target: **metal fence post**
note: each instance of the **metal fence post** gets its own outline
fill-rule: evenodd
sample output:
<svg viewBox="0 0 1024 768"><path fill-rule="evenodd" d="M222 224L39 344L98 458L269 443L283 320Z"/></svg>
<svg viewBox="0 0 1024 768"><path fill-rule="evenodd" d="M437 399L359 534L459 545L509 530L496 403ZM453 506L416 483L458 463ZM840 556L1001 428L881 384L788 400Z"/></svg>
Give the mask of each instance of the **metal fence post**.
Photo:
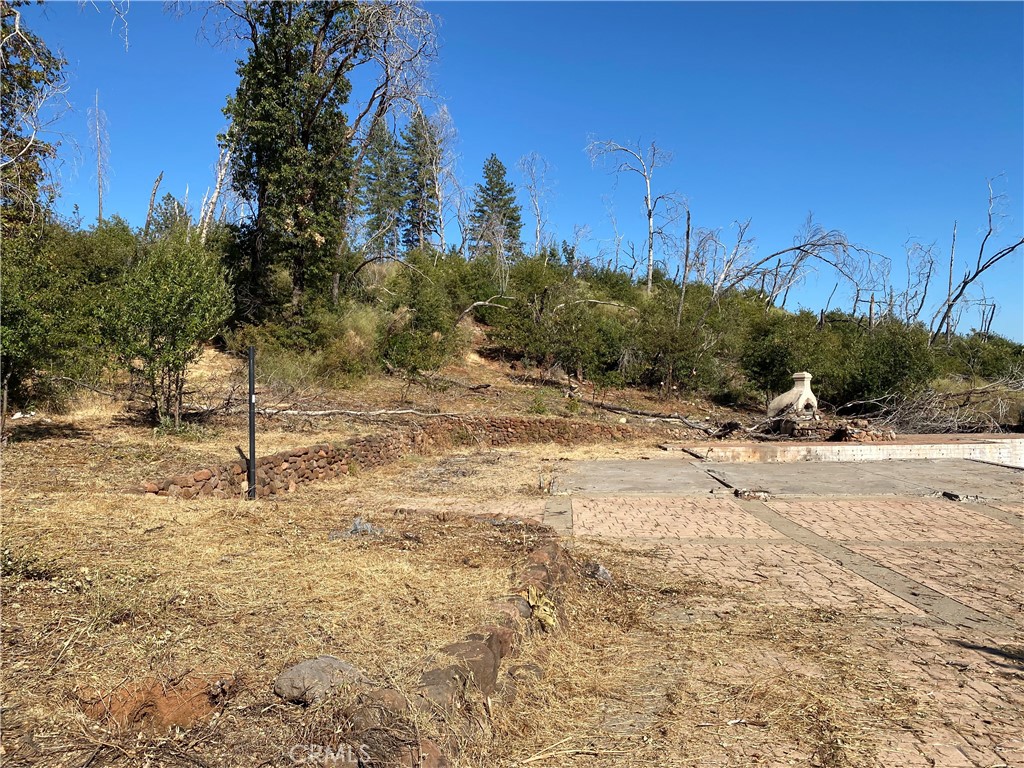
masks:
<svg viewBox="0 0 1024 768"><path fill-rule="evenodd" d="M256 401L255 386L255 346L249 346L248 351L249 404L248 430L249 440L249 455L247 465L247 479L248 483L247 498L251 500L256 498L256 470L255 463L256 459L255 436L255 405Z"/></svg>

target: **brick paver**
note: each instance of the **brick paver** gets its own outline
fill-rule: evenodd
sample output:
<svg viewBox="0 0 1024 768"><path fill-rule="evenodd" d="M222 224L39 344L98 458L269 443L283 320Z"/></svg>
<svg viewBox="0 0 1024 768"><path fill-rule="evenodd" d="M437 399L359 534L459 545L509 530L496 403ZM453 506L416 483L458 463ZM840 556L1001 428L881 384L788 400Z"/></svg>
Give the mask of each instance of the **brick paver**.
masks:
<svg viewBox="0 0 1024 768"><path fill-rule="evenodd" d="M926 728L880 732L875 748L879 765L984 768L1024 765L1024 668L1020 658L1024 601L1024 542L1020 528L976 508L941 500L859 498L768 501L770 511L896 574L995 620L984 632L957 625L948 614L935 615L858 575L838 557L827 556L789 538L730 499L658 498L572 498L572 528L574 536L616 539L634 546L656 548L665 558L666 566L741 590L753 590L760 601L801 608L812 607L855 611L878 621L872 645L902 684L919 694L934 715ZM710 765L736 765L737 754L723 747L722 762L700 763ZM992 508L1020 516L1017 504L997 504ZM781 752L764 764L787 764Z"/></svg>
<svg viewBox="0 0 1024 768"><path fill-rule="evenodd" d="M1019 533L1011 526L970 508L946 501L890 499L816 500L810 501L770 501L767 506L793 521L820 535L840 541L910 541L987 542L1011 540Z"/></svg>
<svg viewBox="0 0 1024 768"><path fill-rule="evenodd" d="M865 555L893 570L908 576L974 609L1010 624L1017 622L1024 613L1024 564L1021 560L1021 547L993 543L983 549L959 549L953 543L924 550L894 546L881 547L850 545L852 549Z"/></svg>

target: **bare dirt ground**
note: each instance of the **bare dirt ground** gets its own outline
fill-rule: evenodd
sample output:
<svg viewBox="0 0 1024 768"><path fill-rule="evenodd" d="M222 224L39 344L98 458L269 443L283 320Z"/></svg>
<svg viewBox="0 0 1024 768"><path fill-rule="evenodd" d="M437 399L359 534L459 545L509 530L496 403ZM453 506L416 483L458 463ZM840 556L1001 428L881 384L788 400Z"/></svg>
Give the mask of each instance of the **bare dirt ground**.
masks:
<svg viewBox="0 0 1024 768"><path fill-rule="evenodd" d="M555 496L545 493L578 462L610 458L641 461L657 455L658 436L627 443L569 448L545 445L408 457L386 468L310 486L275 501L149 499L126 491L135 484L228 459L244 438L233 414L177 436L146 428L119 409L96 406L20 426L3 456L3 603L2 758L11 766L295 766L295 745L335 743L345 732L330 706L302 708L280 702L271 689L275 675L290 663L329 652L355 664L376 680L410 691L426 656L473 625L484 602L508 591L512 572L532 546L527 533L471 520L469 513L494 512L543 519ZM743 506L726 501L675 502L607 497L571 500L577 562L600 561L614 576L610 587L581 577L566 599L570 627L562 634L527 639L519 661L537 663L547 674L482 714L477 729L454 745L442 722L422 722L424 732L459 750L455 766L1024 766L1020 740L1024 650L1019 627L970 633L860 578L767 525ZM922 539L874 542L864 533L907 511L889 501L802 507L788 500L767 510L824 532L839 519L851 525L840 540L867 557L886 547L885 566L1003 620L1019 621L1020 548L1012 526L962 549L963 525L937 507L910 511L935 528L938 557L916 558ZM502 383L503 372L473 360L445 377L494 385L477 395L456 384L434 389L388 380L331 399L355 410L406 408L555 414L568 407L559 389ZM155 680L163 687L210 676L233 681L213 717L189 728L161 732L97 721L82 709L89 692L122 689L132 681ZM379 427L365 419L263 420L259 453L370 432ZM380 536L345 536L356 516L381 529ZM978 602L977 564L1000 587ZM1012 501L992 508L1013 516L1019 509Z"/></svg>

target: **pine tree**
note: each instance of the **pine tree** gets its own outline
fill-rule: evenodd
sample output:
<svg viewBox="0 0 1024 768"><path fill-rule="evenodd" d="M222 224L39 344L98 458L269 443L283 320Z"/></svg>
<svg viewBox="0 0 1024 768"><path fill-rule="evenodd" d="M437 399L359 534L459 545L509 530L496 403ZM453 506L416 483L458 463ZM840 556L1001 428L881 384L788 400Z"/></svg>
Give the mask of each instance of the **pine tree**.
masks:
<svg viewBox="0 0 1024 768"><path fill-rule="evenodd" d="M441 150L432 124L420 109L416 111L402 135L402 144L401 148L405 181L406 204L404 218L403 244L408 248L423 248L429 243L431 235L438 232L440 216L436 174L439 164L437 157Z"/></svg>
<svg viewBox="0 0 1024 768"><path fill-rule="evenodd" d="M56 156L57 145L43 139L44 105L52 97L61 95L67 86L64 72L65 60L48 48L44 41L26 27L20 8L29 4L20 0L0 3L0 87L0 223L4 240L11 237L26 224L38 219L39 210L49 210L57 189L48 182L47 163Z"/></svg>
<svg viewBox="0 0 1024 768"><path fill-rule="evenodd" d="M398 145L392 133L382 122L377 122L371 132L370 141L364 162L361 207L366 220L368 235L373 238L368 250L373 255L396 254L398 250L400 229L405 202L403 167Z"/></svg>
<svg viewBox="0 0 1024 768"><path fill-rule="evenodd" d="M492 253L505 259L522 254L521 232L522 228L521 206L516 202L514 186L508 181L506 167L493 153L485 162L483 168L484 181L476 185L473 208L470 217L470 241L474 255Z"/></svg>
<svg viewBox="0 0 1024 768"><path fill-rule="evenodd" d="M343 110L351 90L347 74L352 66L350 35L359 9L351 2L250 2L241 7L250 48L248 58L239 64L239 87L224 111L233 122L227 139L233 143L232 174L234 190L254 208L249 269L258 304L259 284L267 281L269 266L277 260L288 265L291 274L293 304L300 305L308 284L326 277L343 234L340 213L346 202L352 153L347 140L347 120Z"/></svg>

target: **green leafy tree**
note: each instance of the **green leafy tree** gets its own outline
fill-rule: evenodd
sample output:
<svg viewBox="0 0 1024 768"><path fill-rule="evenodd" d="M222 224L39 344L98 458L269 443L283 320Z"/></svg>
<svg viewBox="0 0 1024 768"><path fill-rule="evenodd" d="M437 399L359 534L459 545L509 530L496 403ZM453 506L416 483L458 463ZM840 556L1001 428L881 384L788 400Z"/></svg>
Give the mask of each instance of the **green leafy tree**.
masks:
<svg viewBox="0 0 1024 768"><path fill-rule="evenodd" d="M40 401L60 405L66 388L59 383L61 377L90 376L102 364L100 335L88 292L91 286L82 284L73 270L68 268L76 254L76 239L56 224L40 227L38 236L30 237L26 232L4 241L2 268L3 320L0 324L0 374L4 391L11 403L21 405Z"/></svg>
<svg viewBox="0 0 1024 768"><path fill-rule="evenodd" d="M239 86L224 111L233 122L226 139L233 144L232 177L235 190L255 211L251 225L248 290L258 295L268 279L273 262L286 263L291 278L293 305L300 306L306 291L330 274L343 234L341 213L349 181L351 153L344 110L351 88L347 76L360 52L352 45L352 29L359 10L354 2L249 2L239 7L250 46L248 58L238 64Z"/></svg>
<svg viewBox="0 0 1024 768"><path fill-rule="evenodd" d="M438 160L441 150L435 127L422 111L417 109L402 134L401 151L405 181L405 195L406 199L402 240L406 248L425 248L429 243L432 234L438 232L440 225L440 202L438 198Z"/></svg>
<svg viewBox="0 0 1024 768"><path fill-rule="evenodd" d="M398 143L382 120L373 126L363 168L362 207L369 236L372 240L366 250L371 256L394 255L398 252L400 227L405 203L403 169Z"/></svg>
<svg viewBox="0 0 1024 768"><path fill-rule="evenodd" d="M0 369L12 403L22 405L31 402L60 406L67 392L69 380L97 380L110 356L101 331L101 318L112 291L138 250L134 232L124 220L114 216L89 230L79 232L57 222L38 222L3 241L2 271L3 321L0 325Z"/></svg>
<svg viewBox="0 0 1024 768"><path fill-rule="evenodd" d="M476 185L470 219L470 242L474 256L491 253L502 259L509 259L522 254L521 232L522 228L521 206L516 202L515 187L508 181L506 167L493 153L485 162L483 168L483 182Z"/></svg>
<svg viewBox="0 0 1024 768"><path fill-rule="evenodd" d="M184 227L180 227L143 250L124 277L118 301L110 307L108 317L120 358L124 364L140 372L147 386L155 419L160 422L173 416L175 427L180 425L187 369L200 357L203 344L220 331L231 310L231 298L224 271L217 257L200 244L198 235Z"/></svg>

